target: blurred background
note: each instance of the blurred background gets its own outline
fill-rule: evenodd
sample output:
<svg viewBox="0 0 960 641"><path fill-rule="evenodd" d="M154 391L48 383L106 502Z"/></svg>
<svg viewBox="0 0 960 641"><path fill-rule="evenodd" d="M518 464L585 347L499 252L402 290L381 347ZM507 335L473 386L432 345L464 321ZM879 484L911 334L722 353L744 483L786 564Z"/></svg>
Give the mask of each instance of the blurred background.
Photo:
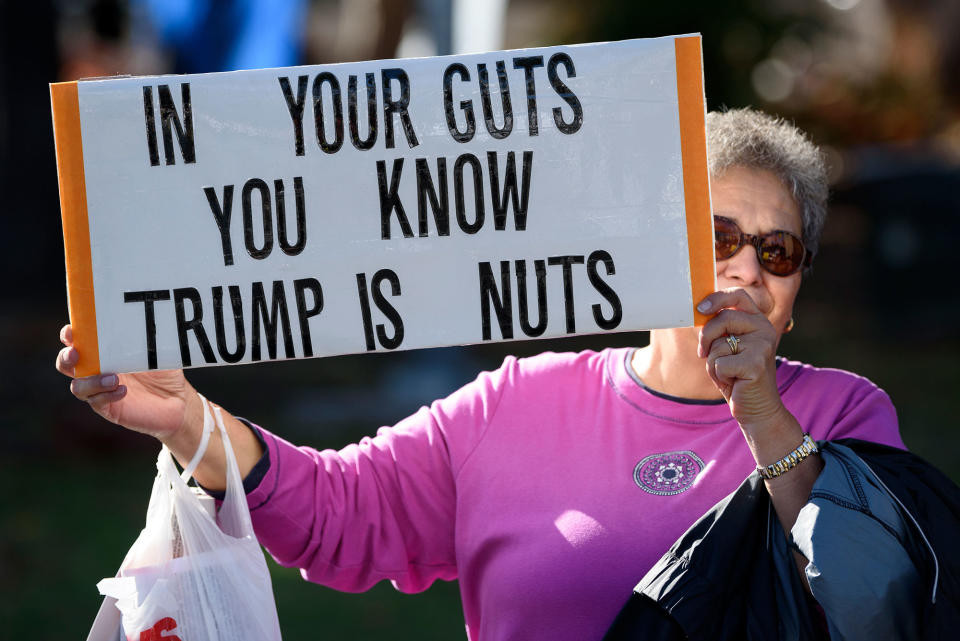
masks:
<svg viewBox="0 0 960 641"><path fill-rule="evenodd" d="M9 275L0 300L0 358L6 382L0 388L0 464L7 488L0 504L0 620L6 638L55 639L84 638L98 607L97 580L114 573L143 524L158 446L104 422L69 394L66 380L54 371L58 329L67 319L59 206L48 83L102 75L185 73L456 53L702 32L708 108L754 105L794 120L827 149L833 195L831 213L814 273L805 280L796 311L797 328L781 344L781 354L819 365L851 369L876 381L896 403L906 444L960 481L960 436L952 403L960 382L956 325L960 304L952 270L960 245L960 5L955 0L697 0L651 3L622 0L200 0L0 0L0 213L3 223L0 268ZM297 442L337 449L470 381L479 370L498 366L504 355L647 343L644 333L254 365L190 371L189 379L211 398ZM365 595L347 595L301 581L297 572L271 566L284 638L453 639L465 638L456 583L437 584L421 596L400 595L384 583Z"/></svg>

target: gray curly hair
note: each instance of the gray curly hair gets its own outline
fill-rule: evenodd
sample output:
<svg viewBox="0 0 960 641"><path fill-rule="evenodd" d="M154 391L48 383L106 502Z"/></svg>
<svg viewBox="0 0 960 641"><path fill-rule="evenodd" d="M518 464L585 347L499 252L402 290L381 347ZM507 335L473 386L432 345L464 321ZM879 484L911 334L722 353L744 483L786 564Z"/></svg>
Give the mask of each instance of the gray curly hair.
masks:
<svg viewBox="0 0 960 641"><path fill-rule="evenodd" d="M719 112L708 112L706 119L708 171L712 177L720 177L728 168L736 166L768 170L776 174L791 193L801 212L803 228L803 241L809 252L816 255L823 226L825 222L828 191L825 164L822 152L805 133L783 119L749 108L742 108Z"/></svg>

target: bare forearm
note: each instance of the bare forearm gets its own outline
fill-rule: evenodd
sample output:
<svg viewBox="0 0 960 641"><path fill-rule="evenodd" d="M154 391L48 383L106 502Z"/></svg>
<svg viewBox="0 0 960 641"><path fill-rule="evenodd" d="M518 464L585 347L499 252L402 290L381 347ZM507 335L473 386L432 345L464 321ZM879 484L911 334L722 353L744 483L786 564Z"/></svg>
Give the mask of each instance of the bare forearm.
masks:
<svg viewBox="0 0 960 641"><path fill-rule="evenodd" d="M201 398L192 388L187 401L183 427L171 436L163 440L179 463L185 467L192 458L201 443L204 420L204 412ZM235 454L241 478L245 477L264 454L259 441L249 428L226 411L222 411L223 422ZM211 490L223 490L226 486L226 459L223 439L218 429L214 429L204 456L193 475L194 479L203 486Z"/></svg>
<svg viewBox="0 0 960 641"><path fill-rule="evenodd" d="M823 467L822 460L817 456L811 456L802 461L786 475L764 481L780 522L785 532L789 533L796 521L801 510L808 501L811 490Z"/></svg>
<svg viewBox="0 0 960 641"><path fill-rule="evenodd" d="M785 473L773 479L765 479L765 485L776 513L784 532L789 533L796 521L801 510L808 501L813 487L823 468L822 458L815 455L806 458ZM748 444L758 465L765 466L779 460L798 446L803 438L803 430L794 417L785 410L775 422L760 429L753 430L743 429ZM804 568L807 562L801 555L795 553L798 569L806 587Z"/></svg>

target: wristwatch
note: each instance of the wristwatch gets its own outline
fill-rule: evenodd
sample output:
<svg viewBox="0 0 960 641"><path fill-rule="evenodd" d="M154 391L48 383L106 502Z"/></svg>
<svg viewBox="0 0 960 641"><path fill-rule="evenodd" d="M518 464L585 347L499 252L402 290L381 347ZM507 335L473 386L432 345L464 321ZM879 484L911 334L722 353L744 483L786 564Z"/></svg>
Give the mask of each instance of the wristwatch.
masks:
<svg viewBox="0 0 960 641"><path fill-rule="evenodd" d="M778 477L794 467L800 462L812 454L820 452L815 441L811 438L809 434L804 434L803 441L798 447L781 459L767 466L759 466L755 469L764 479L772 479Z"/></svg>

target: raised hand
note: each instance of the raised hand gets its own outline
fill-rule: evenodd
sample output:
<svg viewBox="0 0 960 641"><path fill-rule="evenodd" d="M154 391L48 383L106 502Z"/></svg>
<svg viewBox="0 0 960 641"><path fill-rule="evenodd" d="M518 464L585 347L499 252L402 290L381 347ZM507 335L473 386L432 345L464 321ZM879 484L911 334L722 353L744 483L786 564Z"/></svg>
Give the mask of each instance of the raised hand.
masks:
<svg viewBox="0 0 960 641"><path fill-rule="evenodd" d="M61 329L60 338L65 347L59 351L56 361L57 370L73 379L70 386L71 392L79 399L87 402L96 413L118 425L165 440L173 436L188 422L188 418L202 417L202 407L197 393L184 377L182 370L153 371L133 374L103 374L75 379L75 367L80 354L73 345L72 327L68 324Z"/></svg>
<svg viewBox="0 0 960 641"><path fill-rule="evenodd" d="M155 437L167 445L182 465L193 457L200 440L203 422L203 402L200 396L184 377L182 370L168 370L126 374L102 374L81 378L75 378L75 369L79 354L73 344L72 325L65 325L60 332L60 340L64 345L56 359L56 370L73 379L70 386L71 392L79 399L88 403L95 412L110 421L126 428ZM247 474L263 453L259 442L252 431L228 413L223 413L224 422L230 436L242 477ZM223 489L225 485L225 454L219 433L215 432L202 462L194 473L194 478L209 489Z"/></svg>
<svg viewBox="0 0 960 641"><path fill-rule="evenodd" d="M734 288L713 293L703 300L710 303L709 311L720 310L700 331L698 355L706 360L707 373L727 401L732 414L746 431L772 420L781 420L784 409L776 384L776 365L775 358L778 336L771 323L744 289Z"/></svg>

